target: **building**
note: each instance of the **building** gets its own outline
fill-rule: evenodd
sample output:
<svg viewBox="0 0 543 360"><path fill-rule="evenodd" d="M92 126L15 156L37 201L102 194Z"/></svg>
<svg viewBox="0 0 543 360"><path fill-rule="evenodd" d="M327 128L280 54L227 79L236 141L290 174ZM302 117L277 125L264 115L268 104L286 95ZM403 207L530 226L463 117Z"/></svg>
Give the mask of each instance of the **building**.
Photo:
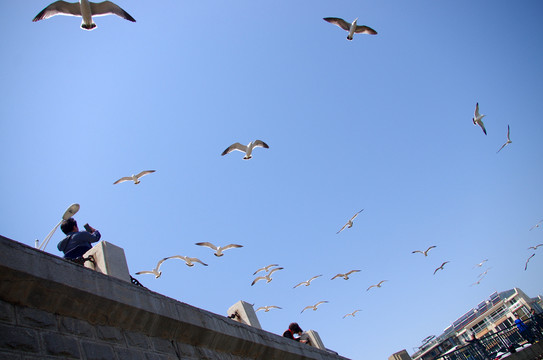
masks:
<svg viewBox="0 0 543 360"><path fill-rule="evenodd" d="M515 288L507 291L491 294L489 298L481 302L474 308L467 312L445 329L442 334L423 343L420 347L418 351L411 355L413 360L426 360L433 359L446 352L454 348L466 344L469 339L474 335L479 339L487 335L498 332L512 326L517 314L526 319L529 315L532 308L537 312L543 312L543 297L540 295L534 298L530 298L521 289Z"/></svg>

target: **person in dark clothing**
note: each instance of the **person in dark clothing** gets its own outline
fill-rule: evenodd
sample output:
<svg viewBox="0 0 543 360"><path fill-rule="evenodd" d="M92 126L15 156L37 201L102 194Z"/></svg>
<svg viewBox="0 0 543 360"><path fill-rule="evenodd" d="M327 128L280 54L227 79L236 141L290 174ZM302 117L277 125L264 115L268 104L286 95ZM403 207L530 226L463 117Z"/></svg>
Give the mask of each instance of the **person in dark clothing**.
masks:
<svg viewBox="0 0 543 360"><path fill-rule="evenodd" d="M519 315L516 315L517 319L515 321L519 334L529 343L533 344L533 336L531 330L521 319Z"/></svg>
<svg viewBox="0 0 543 360"><path fill-rule="evenodd" d="M295 334L299 336L302 335L303 331L298 324L294 322L290 324L288 329L283 333L283 337L285 337L302 343L306 343L308 341L306 340L302 340L301 341L299 337L294 337L294 333Z"/></svg>
<svg viewBox="0 0 543 360"><path fill-rule="evenodd" d="M533 328L536 333L538 338L541 339L543 336L542 331L543 333L543 317L542 315L535 312L535 309L531 309L530 318L531 323Z"/></svg>
<svg viewBox="0 0 543 360"><path fill-rule="evenodd" d="M61 229L67 236L61 241L57 245L58 250L64 252L64 258L72 260L82 257L86 252L92 248L91 244L100 240L101 234L95 229L85 224L86 231L80 232L75 219L70 218L61 224Z"/></svg>

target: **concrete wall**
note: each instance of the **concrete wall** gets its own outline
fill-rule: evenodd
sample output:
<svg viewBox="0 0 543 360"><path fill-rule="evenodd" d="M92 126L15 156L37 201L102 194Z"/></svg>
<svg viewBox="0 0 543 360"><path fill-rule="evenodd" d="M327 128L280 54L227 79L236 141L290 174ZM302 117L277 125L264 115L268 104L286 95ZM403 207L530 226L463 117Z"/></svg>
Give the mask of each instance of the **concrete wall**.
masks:
<svg viewBox="0 0 543 360"><path fill-rule="evenodd" d="M226 359L230 360L261 359L293 360L298 359L346 359L332 353L307 346L268 332L235 322L223 316L199 309L121 280L101 274L55 256L0 236L0 359L136 359L162 360L169 359Z"/></svg>

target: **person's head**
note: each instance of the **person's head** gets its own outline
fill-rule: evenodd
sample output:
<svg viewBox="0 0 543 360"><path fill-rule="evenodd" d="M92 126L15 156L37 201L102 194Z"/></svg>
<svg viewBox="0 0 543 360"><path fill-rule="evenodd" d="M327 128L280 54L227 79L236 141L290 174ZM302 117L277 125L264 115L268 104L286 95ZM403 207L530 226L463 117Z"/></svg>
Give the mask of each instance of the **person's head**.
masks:
<svg viewBox="0 0 543 360"><path fill-rule="evenodd" d="M68 220L64 220L61 225L61 229L65 235L71 232L78 231L77 223L75 219L73 218L69 218Z"/></svg>
<svg viewBox="0 0 543 360"><path fill-rule="evenodd" d="M299 323L294 322L289 325L289 330L290 330L294 333L298 334L303 332L303 331L298 324Z"/></svg>

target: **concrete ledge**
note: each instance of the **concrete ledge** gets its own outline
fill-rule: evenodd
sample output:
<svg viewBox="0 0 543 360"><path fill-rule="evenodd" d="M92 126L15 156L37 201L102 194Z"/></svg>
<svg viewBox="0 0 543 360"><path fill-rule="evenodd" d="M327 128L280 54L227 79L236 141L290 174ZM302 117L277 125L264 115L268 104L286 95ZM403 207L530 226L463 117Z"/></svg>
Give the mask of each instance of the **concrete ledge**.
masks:
<svg viewBox="0 0 543 360"><path fill-rule="evenodd" d="M101 274L63 259L0 236L0 299L17 306L38 309L50 313L83 320L95 327L106 326L189 345L198 348L200 353L194 358L217 358L217 354L224 354L218 358L231 359L346 359L338 355L289 340L277 335L239 323L225 317L189 305L161 295L119 279ZM210 357L204 354L210 352Z"/></svg>

